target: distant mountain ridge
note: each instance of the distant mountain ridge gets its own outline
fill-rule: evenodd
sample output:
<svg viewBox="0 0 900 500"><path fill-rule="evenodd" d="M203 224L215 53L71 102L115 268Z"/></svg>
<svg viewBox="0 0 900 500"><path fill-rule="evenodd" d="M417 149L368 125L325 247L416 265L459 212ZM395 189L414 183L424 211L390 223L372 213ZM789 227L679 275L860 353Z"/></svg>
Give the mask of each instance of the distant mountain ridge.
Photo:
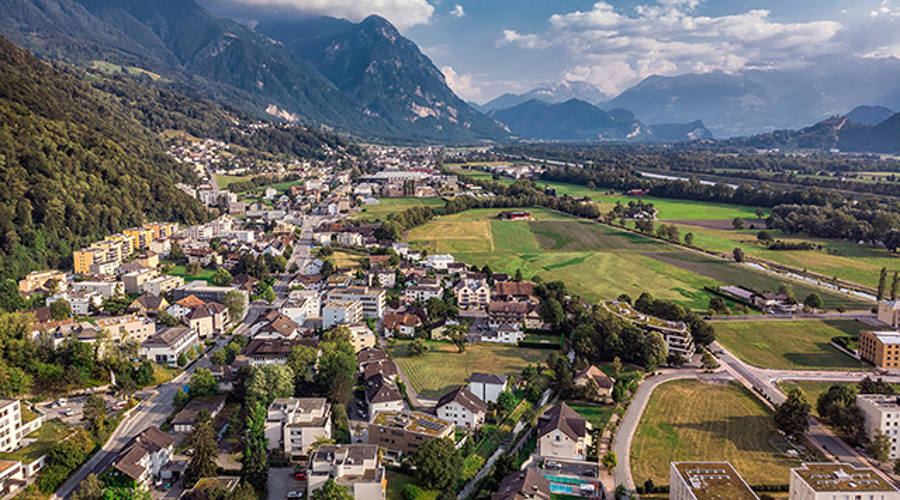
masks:
<svg viewBox="0 0 900 500"><path fill-rule="evenodd" d="M876 125L887 119L895 113L891 110L883 106L867 106L863 105L855 108L846 115L852 122L865 125Z"/></svg>
<svg viewBox="0 0 900 500"><path fill-rule="evenodd" d="M529 101L535 99L551 104L561 103L575 99L596 105L609 100L610 96L600 91L597 87L586 82L576 81L564 81L552 86L536 88L528 92L521 94L506 93L482 105L476 105L479 110L485 113L495 110L510 108Z"/></svg>

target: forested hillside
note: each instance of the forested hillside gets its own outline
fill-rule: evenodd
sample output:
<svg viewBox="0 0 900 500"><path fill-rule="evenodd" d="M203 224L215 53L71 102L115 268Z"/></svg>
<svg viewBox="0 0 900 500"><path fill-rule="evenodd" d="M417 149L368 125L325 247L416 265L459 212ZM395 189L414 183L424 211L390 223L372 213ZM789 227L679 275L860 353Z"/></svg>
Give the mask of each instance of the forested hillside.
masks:
<svg viewBox="0 0 900 500"><path fill-rule="evenodd" d="M67 267L72 250L104 236L149 220L169 220L193 224L209 216L200 204L174 186L175 182L196 182L195 174L166 155L155 134L139 123L118 103L79 79L42 61L0 36L0 182L4 187L0 192L0 278L16 278L36 268Z"/></svg>

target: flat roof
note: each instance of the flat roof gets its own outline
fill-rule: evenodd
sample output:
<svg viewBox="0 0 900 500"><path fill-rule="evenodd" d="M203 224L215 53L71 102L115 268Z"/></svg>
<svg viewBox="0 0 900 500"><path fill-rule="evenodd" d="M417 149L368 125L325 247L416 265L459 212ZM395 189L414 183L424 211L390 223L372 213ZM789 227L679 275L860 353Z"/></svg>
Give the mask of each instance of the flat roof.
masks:
<svg viewBox="0 0 900 500"><path fill-rule="evenodd" d="M408 432L418 433L433 436L438 436L443 433L446 429L453 426L453 424L434 416L419 412L380 412L376 414L373 423L384 427L402 428Z"/></svg>
<svg viewBox="0 0 900 500"><path fill-rule="evenodd" d="M900 332L896 331L871 331L867 332L860 332L863 333L870 333L876 337L880 342L887 344L900 344Z"/></svg>
<svg viewBox="0 0 900 500"><path fill-rule="evenodd" d="M874 405L880 408L900 408L900 396L894 395L868 394L859 394L856 398L865 400Z"/></svg>
<svg viewBox="0 0 900 500"><path fill-rule="evenodd" d="M757 496L732 466L729 462L673 462L672 467L679 473L694 495L699 500L718 500L722 499L737 500L759 500Z"/></svg>
<svg viewBox="0 0 900 500"><path fill-rule="evenodd" d="M852 465L844 463L817 463L813 464L804 464L799 468L790 469L795 474L814 490L818 492L848 491L873 492L877 491L888 492L900 492L876 470L871 468L856 468Z"/></svg>

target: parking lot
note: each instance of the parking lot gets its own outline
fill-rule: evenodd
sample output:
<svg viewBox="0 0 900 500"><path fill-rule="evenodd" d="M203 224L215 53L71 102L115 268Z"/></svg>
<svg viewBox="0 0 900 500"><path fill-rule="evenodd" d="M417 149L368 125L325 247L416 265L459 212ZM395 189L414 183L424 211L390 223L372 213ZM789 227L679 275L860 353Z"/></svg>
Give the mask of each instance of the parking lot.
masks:
<svg viewBox="0 0 900 500"><path fill-rule="evenodd" d="M45 403L40 403L38 406L45 415L46 420L58 419L67 424L72 425L78 425L81 420L83 412L83 408L88 396L79 396L71 398L65 398L65 405L59 405L60 400L56 399ZM96 394L105 400L107 404L107 408L111 409L119 400L105 394Z"/></svg>
<svg viewBox="0 0 900 500"><path fill-rule="evenodd" d="M585 478L594 477L598 477L599 467L598 463L572 462L557 460L545 460L544 467L546 473L555 475L577 477Z"/></svg>
<svg viewBox="0 0 900 500"><path fill-rule="evenodd" d="M282 500L306 497L306 482L294 479L294 467L289 468L276 468L270 469L268 477L268 500Z"/></svg>

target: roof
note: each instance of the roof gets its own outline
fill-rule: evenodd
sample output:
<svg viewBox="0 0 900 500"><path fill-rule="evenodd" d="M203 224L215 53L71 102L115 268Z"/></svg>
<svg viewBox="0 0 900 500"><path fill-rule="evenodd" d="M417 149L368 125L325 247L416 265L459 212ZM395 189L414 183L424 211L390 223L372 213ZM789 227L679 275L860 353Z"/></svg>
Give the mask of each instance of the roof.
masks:
<svg viewBox="0 0 900 500"><path fill-rule="evenodd" d="M144 467L140 465L141 459L151 453L155 453L161 450L170 447L174 442L174 438L163 432L157 427L152 425L126 443L126 444L113 461L112 466L124 473L133 479L138 480L145 471Z"/></svg>
<svg viewBox="0 0 900 500"><path fill-rule="evenodd" d="M422 434L435 437L440 435L448 429L453 427L453 424L444 420L431 415L416 411L383 411L376 414L372 423L384 427L404 429L408 432Z"/></svg>
<svg viewBox="0 0 900 500"><path fill-rule="evenodd" d="M488 313L504 313L527 314L529 311L529 305L521 302L508 302L494 301L496 302L491 302L487 309Z"/></svg>
<svg viewBox="0 0 900 500"><path fill-rule="evenodd" d="M595 366L592 365L587 368L576 372L574 379L576 380L585 377L589 377L593 379L601 389L608 389L613 387L614 383L613 379L608 376Z"/></svg>
<svg viewBox="0 0 900 500"><path fill-rule="evenodd" d="M441 397L436 406L438 408L442 407L452 402L457 403L473 413L487 412L487 404L482 401L479 397L464 387L460 387L448 393Z"/></svg>
<svg viewBox="0 0 900 500"><path fill-rule="evenodd" d="M883 475L873 468L857 468L852 465L844 463L807 463L798 468L791 469L791 474L795 474L816 492L847 492L851 491L864 492L900 492L897 488L890 483Z"/></svg>
<svg viewBox="0 0 900 500"><path fill-rule="evenodd" d="M367 379L375 375L381 375L386 377L395 376L398 374L398 369L395 361L385 360L366 364L364 370L364 377Z"/></svg>
<svg viewBox="0 0 900 500"><path fill-rule="evenodd" d="M758 500L757 496L732 466L727 462L673 462L671 465L684 481L697 500L717 500L721 499L738 500Z"/></svg>
<svg viewBox="0 0 900 500"><path fill-rule="evenodd" d="M204 410L208 411L211 415L217 412L225 402L226 396L211 396L209 397L198 397L191 400L172 420L172 425L192 425L201 411Z"/></svg>
<svg viewBox="0 0 900 500"><path fill-rule="evenodd" d="M864 332L859 333L868 333L874 336L881 342L885 344L900 344L900 332L896 331L868 331Z"/></svg>
<svg viewBox="0 0 900 500"><path fill-rule="evenodd" d="M497 295L507 295L527 297L533 293L533 283L524 281L520 282L499 282L495 283L495 287Z"/></svg>
<svg viewBox="0 0 900 500"><path fill-rule="evenodd" d="M33 309L23 312L27 314L32 314L37 322L45 322L53 320L49 307L41 307Z"/></svg>
<svg viewBox="0 0 900 500"><path fill-rule="evenodd" d="M192 309L205 305L205 302L193 295L188 295L180 300L176 301L175 305L176 304L187 308Z"/></svg>
<svg viewBox="0 0 900 500"><path fill-rule="evenodd" d="M369 347L362 350L357 353L357 360L358 364L376 362L390 359L389 358L385 350L373 347Z"/></svg>
<svg viewBox="0 0 900 500"><path fill-rule="evenodd" d="M508 382L508 376L483 373L472 373L470 376L468 381L471 383L477 383L488 384L501 385L505 386Z"/></svg>
<svg viewBox="0 0 900 500"><path fill-rule="evenodd" d="M587 430L587 421L576 412L564 403L560 403L544 412L539 418L538 422L539 438L558 429L572 439L577 440L585 437Z"/></svg>
<svg viewBox="0 0 900 500"><path fill-rule="evenodd" d="M161 308L166 302L163 297L153 295L149 293L144 293L146 294L140 296L134 301L133 305L136 304L144 308L153 310L157 310Z"/></svg>
<svg viewBox="0 0 900 500"><path fill-rule="evenodd" d="M377 460L378 454L378 446L369 444L357 444L353 445L322 445L317 448L310 458L310 464L317 462L323 462L331 464L360 464L367 460Z"/></svg>
<svg viewBox="0 0 900 500"><path fill-rule="evenodd" d="M182 327L172 327L157 333L153 336L142 343L142 347L166 346L170 346L176 343L181 338L186 335L195 334L193 331L188 328Z"/></svg>
<svg viewBox="0 0 900 500"><path fill-rule="evenodd" d="M401 326L414 327L420 323L418 316L405 314L395 314L393 313L384 315L383 322L384 329L392 330Z"/></svg>
<svg viewBox="0 0 900 500"><path fill-rule="evenodd" d="M515 472L503 478L497 492L491 495L491 500L515 500L532 498L546 500L551 499L550 481L537 471L531 468Z"/></svg>
<svg viewBox="0 0 900 500"><path fill-rule="evenodd" d="M284 357L288 355L294 346L302 345L318 349L319 345L318 340L304 339L259 339L251 341L245 349L244 354L249 357Z"/></svg>
<svg viewBox="0 0 900 500"><path fill-rule="evenodd" d="M366 398L369 403L380 403L398 401L402 401L403 399L401 394L391 381L380 374L376 374L366 379Z"/></svg>

